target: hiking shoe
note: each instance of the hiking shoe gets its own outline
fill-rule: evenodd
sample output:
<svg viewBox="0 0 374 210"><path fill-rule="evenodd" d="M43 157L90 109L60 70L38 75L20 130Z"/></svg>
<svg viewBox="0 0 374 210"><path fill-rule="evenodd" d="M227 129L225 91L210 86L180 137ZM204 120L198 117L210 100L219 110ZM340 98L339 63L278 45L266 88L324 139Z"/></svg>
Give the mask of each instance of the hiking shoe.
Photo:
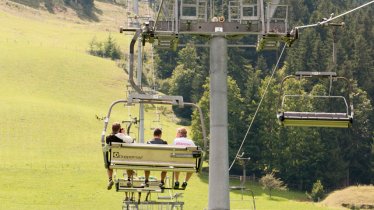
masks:
<svg viewBox="0 0 374 210"><path fill-rule="evenodd" d="M143 187L149 187L149 182L147 181L143 183L140 185Z"/></svg>
<svg viewBox="0 0 374 210"><path fill-rule="evenodd" d="M111 180L108 182L107 189L110 190L114 184L114 182L115 181Z"/></svg>
<svg viewBox="0 0 374 210"><path fill-rule="evenodd" d="M174 185L174 189L178 189L179 187L179 182L177 180Z"/></svg>
<svg viewBox="0 0 374 210"><path fill-rule="evenodd" d="M183 189L185 189L187 186L187 182L183 182L182 186L180 187Z"/></svg>
<svg viewBox="0 0 374 210"><path fill-rule="evenodd" d="M164 187L164 182L160 182L159 186L162 190Z"/></svg>

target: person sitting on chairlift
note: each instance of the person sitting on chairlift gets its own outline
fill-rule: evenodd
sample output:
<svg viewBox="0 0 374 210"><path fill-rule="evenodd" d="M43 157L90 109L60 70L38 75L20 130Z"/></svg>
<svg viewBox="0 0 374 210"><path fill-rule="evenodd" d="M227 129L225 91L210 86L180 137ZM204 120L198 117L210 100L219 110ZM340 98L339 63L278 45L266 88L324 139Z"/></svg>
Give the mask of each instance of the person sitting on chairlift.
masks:
<svg viewBox="0 0 374 210"><path fill-rule="evenodd" d="M187 132L186 128L182 127L177 129L176 139L174 140L173 145L188 146L195 146L194 142L191 140L187 138ZM193 173L191 172L187 172L185 178L185 179L181 187L183 189L185 189L187 185L187 183L191 177ZM179 176L180 172L175 172L174 176L175 178L174 190L179 188Z"/></svg>
<svg viewBox="0 0 374 210"><path fill-rule="evenodd" d="M125 143L133 143L133 141L131 137L126 134L124 129L122 127L121 129L121 124L117 122L114 122L112 126L112 133L106 137L106 144L111 145L112 142ZM107 172L109 180L107 187L107 188L109 191L112 187L114 183L112 176L113 174L113 169L109 169L108 167ZM130 188L131 184L131 178L133 174L133 170L127 170L128 180L127 186L128 185Z"/></svg>
<svg viewBox="0 0 374 210"><path fill-rule="evenodd" d="M162 130L159 128L155 128L153 134L154 138L146 143L149 144L167 144L167 142L162 139L161 138L162 134ZM162 171L161 174L161 180L160 185L159 183L160 188L164 188L166 175L167 173L166 171ZM149 187L149 181L150 171L146 170L145 173L145 180L144 185L145 187Z"/></svg>

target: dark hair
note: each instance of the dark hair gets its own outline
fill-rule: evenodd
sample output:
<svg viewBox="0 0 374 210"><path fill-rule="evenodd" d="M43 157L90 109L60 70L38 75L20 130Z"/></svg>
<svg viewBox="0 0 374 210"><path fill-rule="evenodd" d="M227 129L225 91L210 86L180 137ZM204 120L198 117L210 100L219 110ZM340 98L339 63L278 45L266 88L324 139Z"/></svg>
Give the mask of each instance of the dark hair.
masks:
<svg viewBox="0 0 374 210"><path fill-rule="evenodd" d="M154 128L154 136L160 136L162 134L162 130L160 128L156 128L155 130Z"/></svg>
<svg viewBox="0 0 374 210"><path fill-rule="evenodd" d="M119 132L121 128L121 124L117 122L114 122L112 125L112 133L115 134Z"/></svg>

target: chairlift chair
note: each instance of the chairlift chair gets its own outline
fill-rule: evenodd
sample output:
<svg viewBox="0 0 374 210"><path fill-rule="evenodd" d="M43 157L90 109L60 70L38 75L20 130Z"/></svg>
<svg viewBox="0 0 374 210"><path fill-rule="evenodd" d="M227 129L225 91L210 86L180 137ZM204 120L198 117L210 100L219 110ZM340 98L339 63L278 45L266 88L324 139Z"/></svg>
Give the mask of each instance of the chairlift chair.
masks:
<svg viewBox="0 0 374 210"><path fill-rule="evenodd" d="M335 72L296 72L295 75L288 76L284 78L281 84L280 96L278 105L277 116L278 119L283 126L293 126L316 127L347 128L351 126L353 121L353 106L350 83L345 77L338 77ZM330 78L330 93L333 81L343 80L348 84L349 106L345 97L341 96L323 95L325 96L317 95L289 95L283 94L283 86L285 81L292 78L295 79L300 79L304 78L308 79L313 77L322 78ZM305 96L313 99L317 98L336 99L341 99L344 103L345 108L345 112L309 112L291 111L285 110L285 104L286 98L300 98Z"/></svg>
<svg viewBox="0 0 374 210"><path fill-rule="evenodd" d="M138 170L163 171L196 172L200 172L203 160L203 155L206 148L206 133L201 108L192 103L183 102L183 98L179 96L151 95L141 94L130 94L127 100L118 100L113 102L110 107L107 115L104 121L104 128L101 137L105 167L113 169L131 169ZM105 136L112 110L115 105L122 104L130 106L137 103L154 104L160 104L177 105L181 107L186 106L192 106L198 109L202 125L202 130L204 141L203 147L188 147L184 146L162 145L136 144L114 143L110 145L105 144Z"/></svg>

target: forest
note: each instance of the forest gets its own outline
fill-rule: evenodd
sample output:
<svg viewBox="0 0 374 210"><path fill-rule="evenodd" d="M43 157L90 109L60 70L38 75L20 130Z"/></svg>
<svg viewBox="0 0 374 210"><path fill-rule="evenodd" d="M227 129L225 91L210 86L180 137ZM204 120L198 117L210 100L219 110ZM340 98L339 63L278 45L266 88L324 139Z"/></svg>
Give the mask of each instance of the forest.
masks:
<svg viewBox="0 0 374 210"><path fill-rule="evenodd" d="M302 30L299 38L291 47L287 48L274 77L269 77L282 50L257 52L254 48L229 48L228 69L229 149L230 163L233 161L242 142L268 82L270 85L257 115L246 139L242 151L251 158L247 171L251 175L257 177L273 172L291 188L302 190L310 190L313 184L319 179L327 190L331 190L351 185L374 183L374 152L373 148L374 120L373 104L374 94L374 54L372 50L374 45L373 8L369 6L339 19L345 23L344 27L320 27ZM283 78L298 71L336 72L340 76L348 78L351 86L351 93L348 87L342 83L334 82L331 94L336 95L353 96L354 118L352 127L348 129L337 128L281 127L276 117L280 94L280 86ZM209 117L209 49L196 47L192 42L206 41L196 37L183 37L184 41L192 43L177 51L156 50L155 67L160 91L166 94L183 96L185 101L197 102L204 111L208 129ZM290 10L289 22L291 27L314 23L319 21L333 13L338 15L366 2L357 0L351 1L309 1L289 0ZM329 91L329 81L288 81L283 88L287 93L305 95L309 94L320 95L327 95ZM286 107L303 111L315 109L330 112L341 108L338 101L304 100L290 100ZM201 139L198 115L191 110L183 111L175 109L176 114L183 119L181 123L192 125L193 139ZM241 174L241 165L235 164L229 174ZM255 39L241 39L239 43L253 43ZM333 43L336 50L336 59L333 61Z"/></svg>

